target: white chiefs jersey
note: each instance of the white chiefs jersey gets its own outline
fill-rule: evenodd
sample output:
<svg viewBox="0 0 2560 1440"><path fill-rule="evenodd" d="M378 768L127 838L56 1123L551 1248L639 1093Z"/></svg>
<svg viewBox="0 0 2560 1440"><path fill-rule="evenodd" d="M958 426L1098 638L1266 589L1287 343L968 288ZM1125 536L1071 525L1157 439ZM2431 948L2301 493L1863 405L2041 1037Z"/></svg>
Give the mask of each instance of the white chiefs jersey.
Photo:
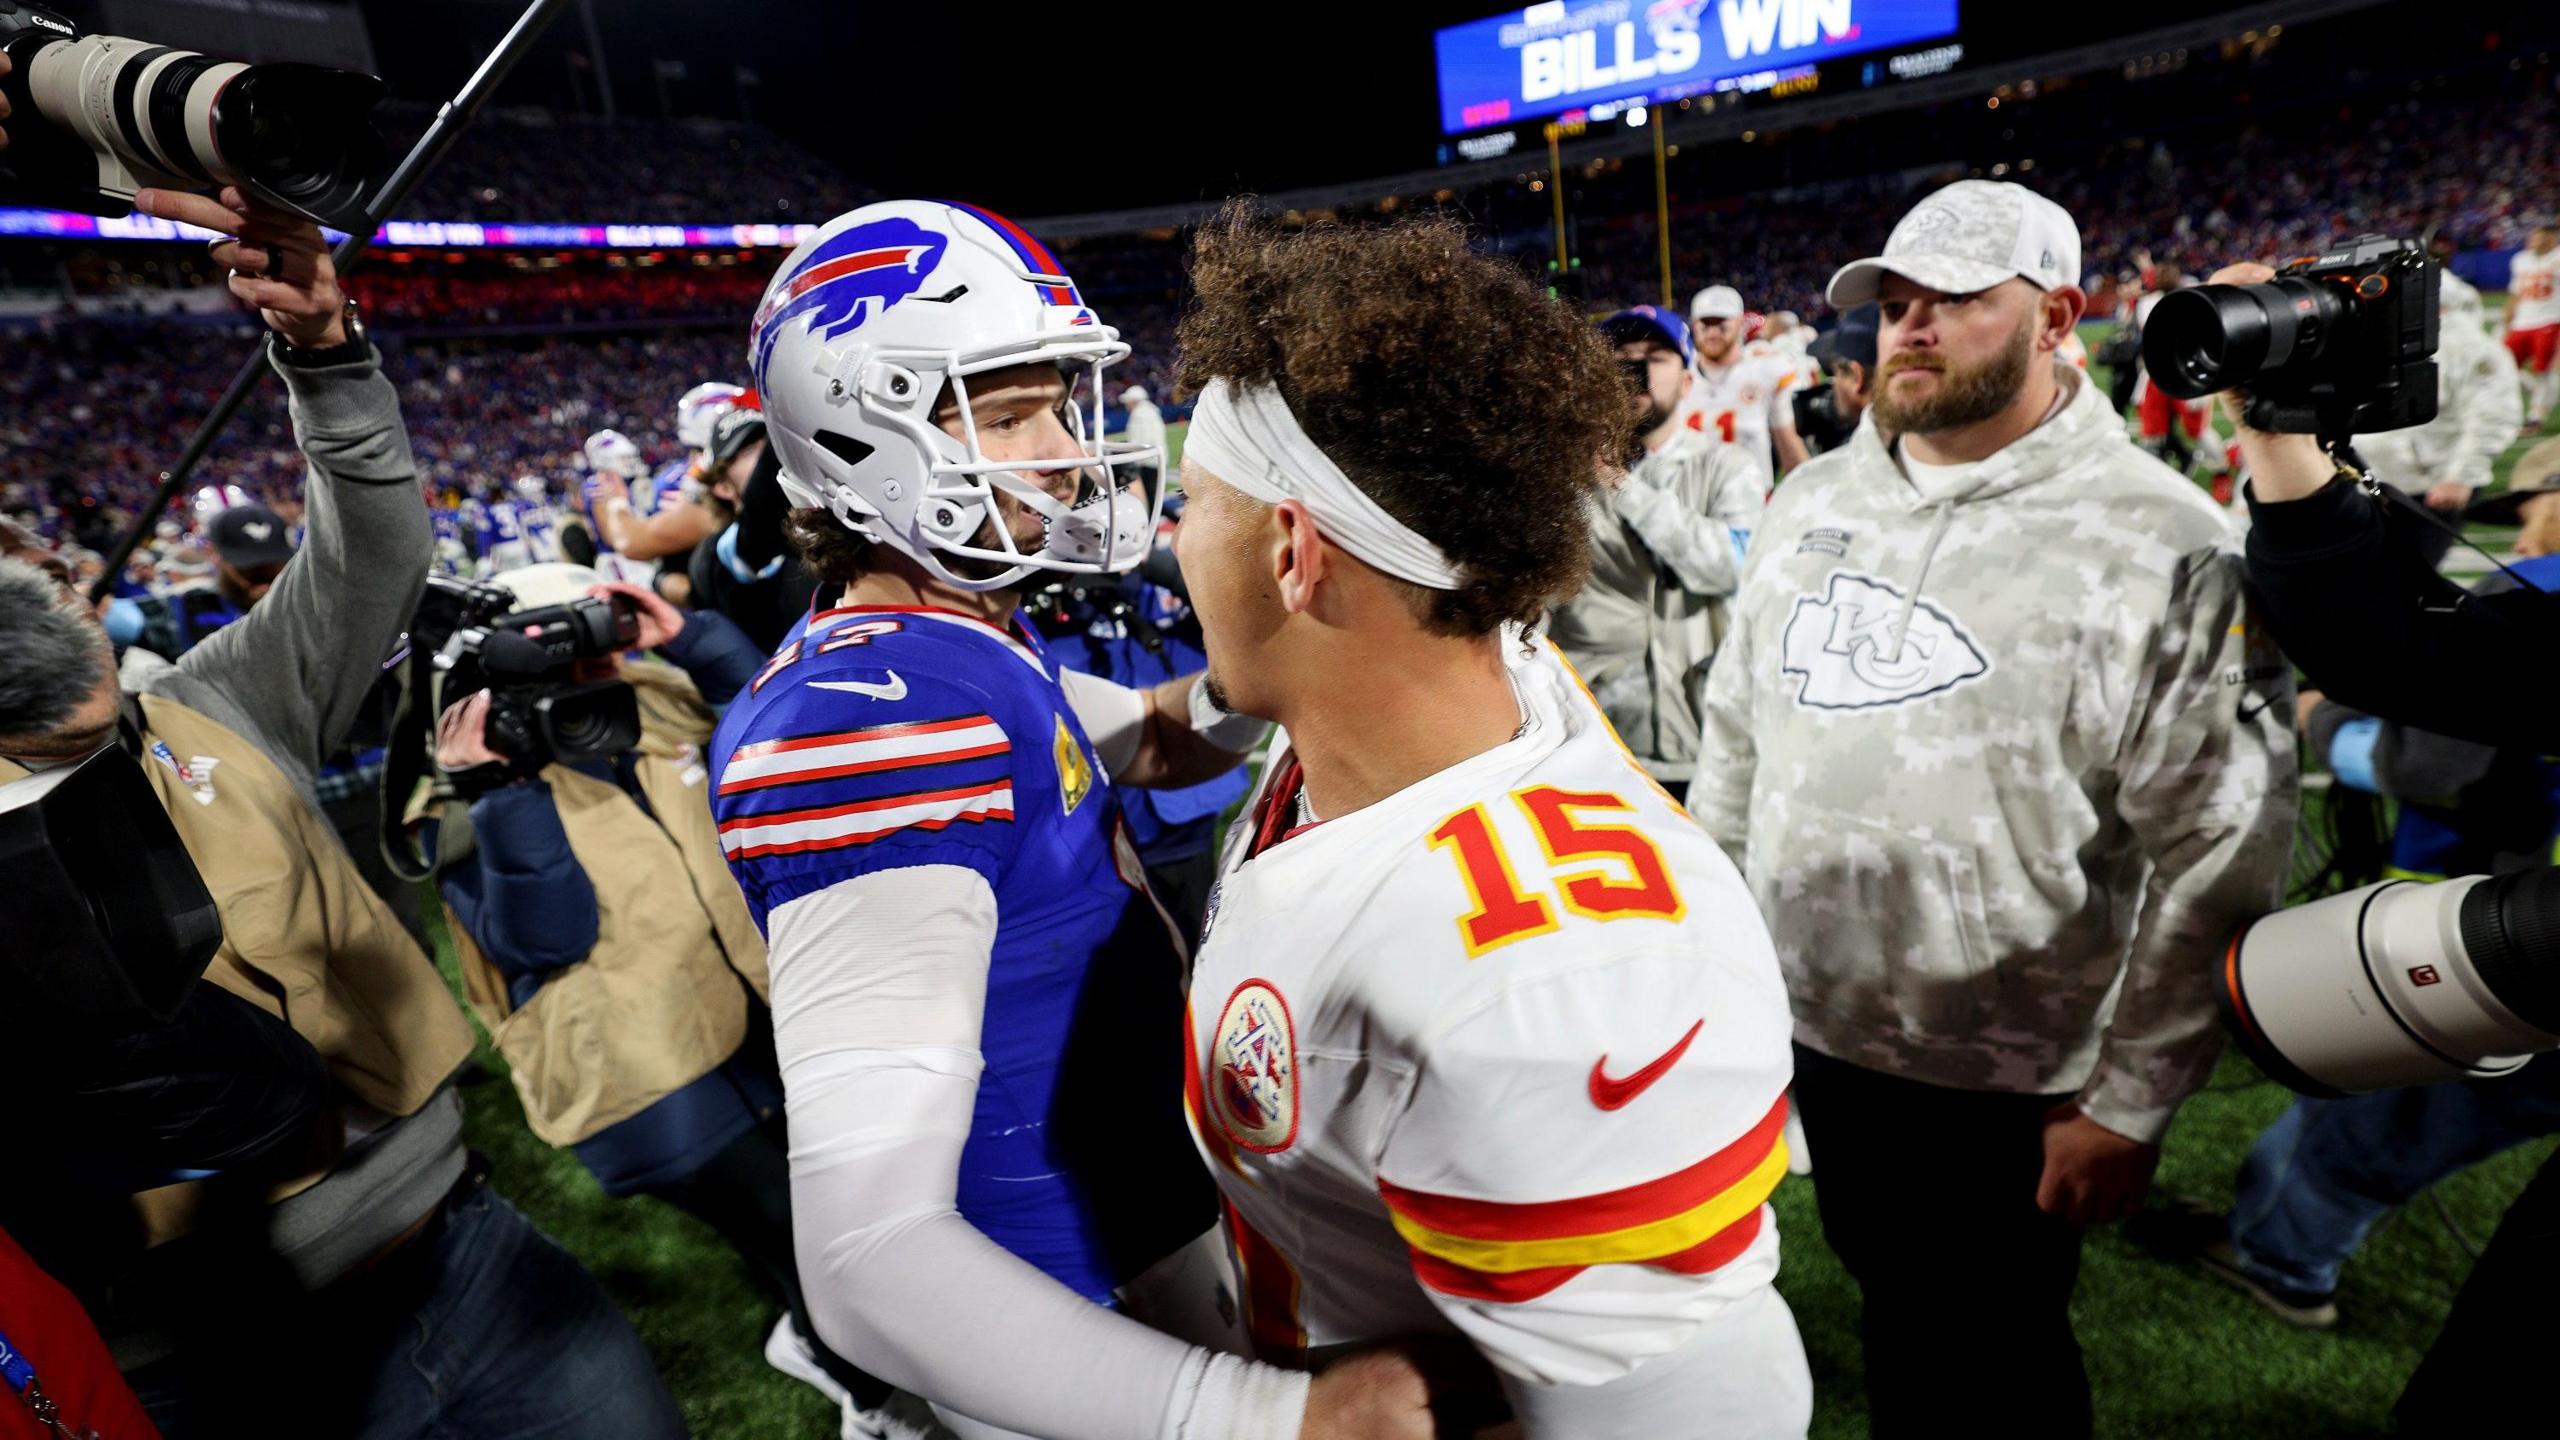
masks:
<svg viewBox="0 0 2560 1440"><path fill-rule="evenodd" d="M1764 478L1775 479L1774 428L1793 428L1792 393L1810 382L1812 363L1777 353L1751 353L1747 348L1727 365L1713 369L1701 366L1695 370L1693 383L1679 413L1687 427L1737 447L1754 460Z"/></svg>
<svg viewBox="0 0 2560 1440"><path fill-rule="evenodd" d="M2529 330L2560 323L2560 247L2547 254L2537 255L2528 249L2520 251L2511 260L2509 291L2516 303L2510 330Z"/></svg>
<svg viewBox="0 0 2560 1440"><path fill-rule="evenodd" d="M1230 838L1189 992L1185 1092L1196 1137L1223 1191L1256 1350L1278 1361L1418 1333L1460 1331L1499 1369L1531 1436L1801 1435L1811 1401L1800 1341L1772 1285L1779 1249L1768 1198L1784 1172L1791 1019L1770 939L1743 883L1719 848L1636 766L1553 646L1505 632L1505 651L1526 724L1515 738L1348 816L1297 826L1298 763L1279 751Z"/></svg>

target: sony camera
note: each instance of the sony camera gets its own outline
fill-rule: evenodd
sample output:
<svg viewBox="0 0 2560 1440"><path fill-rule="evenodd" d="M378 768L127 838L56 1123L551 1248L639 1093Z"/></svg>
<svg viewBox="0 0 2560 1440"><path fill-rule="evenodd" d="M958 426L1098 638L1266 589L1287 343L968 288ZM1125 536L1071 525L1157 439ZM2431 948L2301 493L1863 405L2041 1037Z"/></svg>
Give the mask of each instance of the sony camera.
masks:
<svg viewBox="0 0 2560 1440"><path fill-rule="evenodd" d="M483 689L493 694L484 730L487 747L509 758L511 772L530 775L553 761L599 760L633 748L642 735L637 697L621 680L578 680L579 661L618 655L638 642L639 613L626 597L582 598L560 605L510 612L515 599L503 588L433 576L412 625L409 644L431 655L437 684L425 721L430 731L445 709Z"/></svg>
<svg viewBox="0 0 2560 1440"><path fill-rule="evenodd" d="M2244 285L2206 285L2168 292L2159 299L2142 331L2142 358L2152 383L2174 397L2191 400L2234 388L2247 391L2246 423L2257 430L2343 437L2423 424L2437 415L2438 270L2420 243L2366 234L2326 253L2289 262L2270 281Z"/></svg>
<svg viewBox="0 0 2560 1440"><path fill-rule="evenodd" d="M2560 869L2544 867L2497 876L2470 876L2434 884L2395 880L2351 890L2260 918L2235 937L2215 980L2218 1001L2229 1030L2263 1071L2298 1092L2330 1096L2447 1080L2486 1078L2512 1073L2536 1054L2560 1047Z"/></svg>
<svg viewBox="0 0 2560 1440"><path fill-rule="evenodd" d="M267 204L344 231L365 228L365 203L387 168L385 145L367 119L385 89L377 77L296 63L248 65L120 37L79 34L68 21L42 8L0 0L0 49L14 64L0 86L10 103L9 144L0 151L0 199L31 206L124 217L142 187L206 190L232 184Z"/></svg>

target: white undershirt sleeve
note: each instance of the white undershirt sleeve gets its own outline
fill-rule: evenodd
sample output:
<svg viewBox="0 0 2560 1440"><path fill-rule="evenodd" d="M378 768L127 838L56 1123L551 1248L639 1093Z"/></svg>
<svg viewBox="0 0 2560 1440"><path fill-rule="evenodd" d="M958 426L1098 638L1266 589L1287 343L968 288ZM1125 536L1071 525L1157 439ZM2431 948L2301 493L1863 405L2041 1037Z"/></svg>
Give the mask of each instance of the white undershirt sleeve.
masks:
<svg viewBox="0 0 2560 1440"><path fill-rule="evenodd" d="M1305 1378L1189 1345L1077 1296L979 1233L956 1209L957 1176L983 1062L978 1043L997 909L986 879L963 866L918 866L859 875L775 909L769 918L772 993L789 1113L795 1246L813 1323L828 1346L881 1378L974 1419L1052 1440L1296 1440L1307 1394Z"/></svg>

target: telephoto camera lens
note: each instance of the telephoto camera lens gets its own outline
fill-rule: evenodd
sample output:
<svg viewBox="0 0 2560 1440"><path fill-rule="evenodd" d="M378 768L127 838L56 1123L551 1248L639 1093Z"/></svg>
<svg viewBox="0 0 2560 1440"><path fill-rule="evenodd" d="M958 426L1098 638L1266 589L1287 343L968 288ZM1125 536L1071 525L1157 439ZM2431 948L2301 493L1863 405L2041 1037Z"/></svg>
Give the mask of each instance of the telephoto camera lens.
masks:
<svg viewBox="0 0 2560 1440"><path fill-rule="evenodd" d="M2514 1072L2536 1053L2560 1047L2560 869L2542 868L2494 878L2475 876L2434 884L2389 880L2268 915L2235 937L2217 979L2216 993L2228 1027L2259 1068L2296 1091L2318 1095L2349 1094L2444 1080L2487 1078Z"/></svg>
<svg viewBox="0 0 2560 1440"><path fill-rule="evenodd" d="M2142 359L2152 383L2173 397L2190 400L2249 385L2262 375L2315 362L2338 329L2346 304L2335 286L2294 277L2254 284L2199 286L2162 295L2142 330Z"/></svg>
<svg viewBox="0 0 2560 1440"><path fill-rule="evenodd" d="M292 62L249 65L119 36L73 36L70 25L54 20L42 25L0 23L15 72L8 84L23 101L6 160L0 162L0 198L121 216L144 186L204 190L234 184L265 203L343 230L363 226L366 201L387 167L386 148L367 118L385 89L376 77Z"/></svg>

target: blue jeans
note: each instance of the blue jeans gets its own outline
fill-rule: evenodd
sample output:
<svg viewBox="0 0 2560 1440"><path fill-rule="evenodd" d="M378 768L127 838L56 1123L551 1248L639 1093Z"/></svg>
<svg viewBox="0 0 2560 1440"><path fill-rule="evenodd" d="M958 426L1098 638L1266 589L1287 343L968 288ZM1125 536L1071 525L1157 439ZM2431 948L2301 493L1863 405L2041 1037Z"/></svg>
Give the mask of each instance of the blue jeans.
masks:
<svg viewBox="0 0 2560 1440"><path fill-rule="evenodd" d="M2320 1293L2334 1292L2342 1266L2379 1218L2450 1174L2539 1136L2560 1131L2560 1054L2539 1057L2516 1074L2493 1080L2421 1086L2335 1100L2299 1098L2255 1141L2242 1167L2229 1220L2232 1245L2246 1269L2287 1288Z"/></svg>
<svg viewBox="0 0 2560 1440"><path fill-rule="evenodd" d="M437 1234L412 1242L376 1272L340 1284L247 1353L191 1356L144 1367L128 1377L166 1440L273 1433L348 1436L368 1440L680 1440L687 1428L637 1335L590 1273L502 1198L483 1186L448 1202Z"/></svg>

